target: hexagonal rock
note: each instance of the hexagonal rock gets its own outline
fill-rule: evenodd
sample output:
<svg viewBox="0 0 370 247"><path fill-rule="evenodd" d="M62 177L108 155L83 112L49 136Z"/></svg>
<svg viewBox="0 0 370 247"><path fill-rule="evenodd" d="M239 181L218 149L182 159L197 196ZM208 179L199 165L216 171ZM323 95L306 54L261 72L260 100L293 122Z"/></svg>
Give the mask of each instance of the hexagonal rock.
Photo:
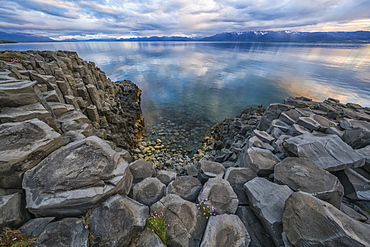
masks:
<svg viewBox="0 0 370 247"><path fill-rule="evenodd" d="M152 205L150 209L159 213L164 213L165 222L169 223L171 225L166 229L167 243L168 246L173 246L194 247L200 244L207 221L204 215L196 207L195 203L190 202L183 199L179 196L174 194L169 194L161 199L160 201Z"/></svg>
<svg viewBox="0 0 370 247"><path fill-rule="evenodd" d="M224 179L228 181L232 187L235 193L237 194L239 201L240 204L246 204L248 203L248 199L244 191L244 184L257 176L257 174L250 168L231 167L226 170L225 177Z"/></svg>
<svg viewBox="0 0 370 247"><path fill-rule="evenodd" d="M144 229L146 223L146 219L149 213L149 209L148 207L133 200L125 196L115 195L106 200L93 210L88 220L91 233L95 238L92 242L98 246L102 246L121 247L128 246L131 241L131 239Z"/></svg>
<svg viewBox="0 0 370 247"><path fill-rule="evenodd" d="M294 137L285 140L283 144L286 151L294 156L303 158L307 158L313 161L324 169L328 171L335 171L342 170L348 168L353 168L360 167L364 165L364 159L347 144L341 139L336 135L319 136L315 136L311 134L305 134Z"/></svg>
<svg viewBox="0 0 370 247"><path fill-rule="evenodd" d="M154 203L158 201L165 195L165 191L166 187L159 179L150 177L152 178L147 178L137 184L133 187L133 199L145 205L149 206Z"/></svg>
<svg viewBox="0 0 370 247"><path fill-rule="evenodd" d="M0 187L5 188L21 188L23 173L32 168L48 155L52 152L65 144L65 142L59 133L56 132L45 123L37 119L34 119L23 122L7 123L0 125Z"/></svg>
<svg viewBox="0 0 370 247"><path fill-rule="evenodd" d="M356 149L362 148L368 145L370 145L370 123L365 121L354 120L348 121L351 128L346 129L343 136L343 140L353 148Z"/></svg>
<svg viewBox="0 0 370 247"><path fill-rule="evenodd" d="M198 197L198 201L201 201L205 199L208 199L212 206L215 207L215 213L220 214L224 214L226 213L231 214L235 214L239 203L238 197L231 186L229 182L224 179L218 177L212 178L207 181L203 188Z"/></svg>
<svg viewBox="0 0 370 247"><path fill-rule="evenodd" d="M253 130L254 135L256 136L264 142L265 142L270 144L276 139L270 135L266 132L265 131L261 131L254 129L256 130Z"/></svg>
<svg viewBox="0 0 370 247"><path fill-rule="evenodd" d="M279 119L288 124L291 125L295 124L298 120L301 115L298 111L294 109L292 109L285 111L280 114Z"/></svg>
<svg viewBox="0 0 370 247"><path fill-rule="evenodd" d="M277 246L283 245L283 241L281 235L283 231L282 222L282 218L284 206L286 200L293 192L288 186L284 185L279 185L271 182L263 178L257 177L252 180L248 182L244 185L248 198L251 207L253 211L256 215L261 221L267 231Z"/></svg>
<svg viewBox="0 0 370 247"><path fill-rule="evenodd" d="M111 195L116 193L127 194L131 188L132 180L132 176L128 167L128 163L124 160L106 143L98 137L93 136L83 140L70 143L70 144L59 149L51 154L35 167L25 173L23 180L23 187L26 192L27 207L31 213L40 216L68 216L84 214L87 210L91 208L99 201L103 200Z"/></svg>
<svg viewBox="0 0 370 247"><path fill-rule="evenodd" d="M337 177L328 172L309 159L304 158L288 157L275 166L274 175L275 182L287 185L293 190L307 192L320 199L328 202L340 209L340 207L344 191L343 187Z"/></svg>
<svg viewBox="0 0 370 247"><path fill-rule="evenodd" d="M5 227L16 227L20 225L24 222L28 220L30 216L27 211L24 207L24 202L22 202L22 194L18 192L10 195L0 195L0 228Z"/></svg>
<svg viewBox="0 0 370 247"><path fill-rule="evenodd" d="M225 167L221 164L220 163L207 160L203 160L200 162L201 166L200 169L205 175L211 178L218 177L223 177L225 171Z"/></svg>
<svg viewBox="0 0 370 247"><path fill-rule="evenodd" d="M136 160L129 165L130 170L134 178L133 181L133 183L137 183L149 177L154 177L156 173L154 163L148 161L140 160Z"/></svg>
<svg viewBox="0 0 370 247"><path fill-rule="evenodd" d="M187 176L180 176L182 177L178 177L169 184L167 188L167 193L165 194L174 194L178 195L184 199L186 200L195 202L198 196L198 195L202 188L202 185L198 179L193 177Z"/></svg>
<svg viewBox="0 0 370 247"><path fill-rule="evenodd" d="M32 245L37 247L46 246L71 246L75 247L79 246L84 247L89 247L89 234L88 230L84 227L82 218L65 218L56 222L52 222L46 225L46 226L40 234L37 239L37 243Z"/></svg>
<svg viewBox="0 0 370 247"><path fill-rule="evenodd" d="M165 247L165 246L157 234L147 228L145 228L143 232L139 234L140 236L138 240L137 239L137 244L134 246L143 247Z"/></svg>
<svg viewBox="0 0 370 247"><path fill-rule="evenodd" d="M269 127L271 123L273 120L278 118L281 113L288 110L293 108L292 106L283 104L275 103L274 104L270 104L270 105L265 111L257 127L258 130L266 131Z"/></svg>
<svg viewBox="0 0 370 247"><path fill-rule="evenodd" d="M299 117L299 121L298 119L297 124L302 126L312 131L313 130L318 130L321 126L317 121L312 118L308 117Z"/></svg>
<svg viewBox="0 0 370 247"><path fill-rule="evenodd" d="M203 247L213 246L217 247L226 246L230 246L247 247L250 242L250 238L248 233L244 225L238 216L224 214L210 217L203 238L202 242L200 246Z"/></svg>
<svg viewBox="0 0 370 247"><path fill-rule="evenodd" d="M38 103L40 100L36 92L37 88L36 86L37 82L35 81L11 81L13 82L0 83L0 104L4 107L10 107L26 105L36 103Z"/></svg>
<svg viewBox="0 0 370 247"><path fill-rule="evenodd" d="M271 151L259 148L253 147L252 148L248 148L246 154L245 152L244 161L244 167L249 167L253 169L258 175L259 176L269 176L272 172L273 174L274 167L279 161L280 163L280 159L275 156Z"/></svg>
<svg viewBox="0 0 370 247"><path fill-rule="evenodd" d="M360 247L370 246L370 227L368 224L364 224L351 218L330 204L316 198L306 193L300 192L294 192L286 201L283 216L283 227L289 241L294 246L362 246Z"/></svg>
<svg viewBox="0 0 370 247"><path fill-rule="evenodd" d="M176 178L177 175L176 172L172 171L162 170L158 171L157 172L157 176L156 176L160 181L166 185L167 185Z"/></svg>

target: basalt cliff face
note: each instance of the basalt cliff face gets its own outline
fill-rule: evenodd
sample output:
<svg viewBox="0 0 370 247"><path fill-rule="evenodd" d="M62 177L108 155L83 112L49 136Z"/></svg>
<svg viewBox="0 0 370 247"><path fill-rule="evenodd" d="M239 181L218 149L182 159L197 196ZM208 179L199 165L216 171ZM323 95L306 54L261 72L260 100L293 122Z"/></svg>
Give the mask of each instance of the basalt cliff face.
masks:
<svg viewBox="0 0 370 247"><path fill-rule="evenodd" d="M19 242L20 237L5 227L18 228L20 232L35 239L32 246L141 246L221 246L370 246L370 214L370 109L354 104L342 104L333 98L319 103L306 98L289 98L282 104L271 104L266 110L262 108L247 109L239 117L221 122L212 129L212 137L205 138L205 145L194 164L183 164L186 175L180 176L173 170L158 170L153 162L133 158L130 152L143 136L143 119L140 108L140 89L130 81L111 82L94 63L83 61L73 52L31 52L13 52L17 59L7 56L0 64L0 229L0 246ZM149 222L157 223L149 227Z"/></svg>

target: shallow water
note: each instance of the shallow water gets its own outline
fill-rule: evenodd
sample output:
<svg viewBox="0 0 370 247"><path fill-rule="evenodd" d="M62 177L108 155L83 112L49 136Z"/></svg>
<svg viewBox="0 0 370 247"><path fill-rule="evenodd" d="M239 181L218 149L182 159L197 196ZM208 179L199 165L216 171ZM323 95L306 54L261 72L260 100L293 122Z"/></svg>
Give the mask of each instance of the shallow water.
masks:
<svg viewBox="0 0 370 247"><path fill-rule="evenodd" d="M181 147L189 150L197 147L204 133L211 125L227 117L234 117L249 105L267 105L273 102L280 102L288 96L306 96L320 101L330 97L338 99L342 102L352 102L370 107L370 45L358 44L308 44L286 43L234 43L166 42L54 42L52 43L34 43L0 44L0 50L75 50L83 59L95 62L113 81L128 79L134 82L143 90L142 99L142 106L149 135L148 139L172 139L167 141L176 148Z"/></svg>

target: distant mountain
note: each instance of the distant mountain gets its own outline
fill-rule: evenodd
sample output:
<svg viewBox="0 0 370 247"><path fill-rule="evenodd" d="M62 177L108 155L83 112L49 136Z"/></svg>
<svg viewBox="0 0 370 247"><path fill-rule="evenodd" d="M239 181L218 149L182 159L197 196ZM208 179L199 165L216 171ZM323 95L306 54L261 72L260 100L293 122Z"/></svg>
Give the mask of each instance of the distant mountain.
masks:
<svg viewBox="0 0 370 247"><path fill-rule="evenodd" d="M226 41L249 42L347 42L370 42L370 32L366 31L348 32L301 32L279 31L250 31L248 32L231 32L221 33L208 37L199 40L202 41Z"/></svg>
<svg viewBox="0 0 370 247"><path fill-rule="evenodd" d="M23 33L12 33L0 32L0 40L6 40L18 42L41 42L56 41L49 38L50 37L45 37L31 34Z"/></svg>
<svg viewBox="0 0 370 247"><path fill-rule="evenodd" d="M73 39L63 40L64 41L73 41L84 42L103 41L193 41L193 39L188 37L174 36L161 36L163 37L156 36L153 36L149 37L141 37L125 39L121 38L121 39L98 39L80 40Z"/></svg>

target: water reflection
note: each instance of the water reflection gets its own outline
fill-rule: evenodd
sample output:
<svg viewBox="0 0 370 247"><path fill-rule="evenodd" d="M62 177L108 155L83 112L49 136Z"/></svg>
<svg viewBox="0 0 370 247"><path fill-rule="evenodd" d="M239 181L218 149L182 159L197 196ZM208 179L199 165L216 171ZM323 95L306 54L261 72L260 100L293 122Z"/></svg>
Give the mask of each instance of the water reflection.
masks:
<svg viewBox="0 0 370 247"><path fill-rule="evenodd" d="M235 117L248 105L267 105L273 102L280 102L288 96L304 96L320 100L330 97L339 99L343 102L354 102L370 107L370 46L358 44L303 44L281 43L226 43L160 42L100 42L78 43L71 42L67 43L41 43L0 45L0 50L12 49L19 50L75 50L82 58L95 62L113 81L127 79L132 80L143 90L142 103L148 129L170 120L172 124L181 125L180 129L194 128L194 124L208 126L227 117Z"/></svg>

